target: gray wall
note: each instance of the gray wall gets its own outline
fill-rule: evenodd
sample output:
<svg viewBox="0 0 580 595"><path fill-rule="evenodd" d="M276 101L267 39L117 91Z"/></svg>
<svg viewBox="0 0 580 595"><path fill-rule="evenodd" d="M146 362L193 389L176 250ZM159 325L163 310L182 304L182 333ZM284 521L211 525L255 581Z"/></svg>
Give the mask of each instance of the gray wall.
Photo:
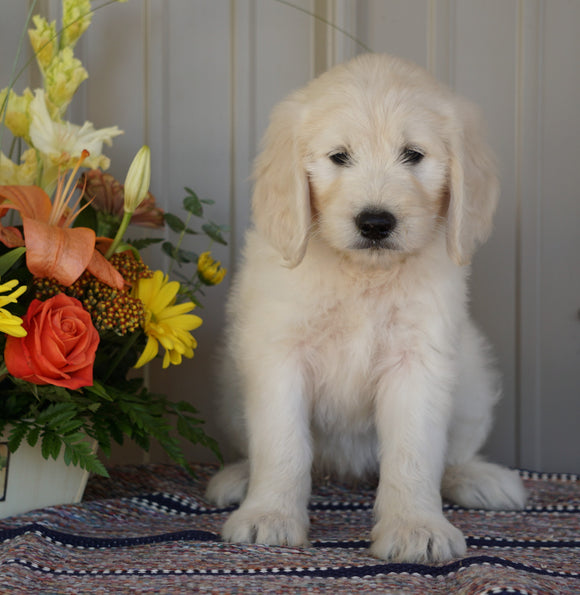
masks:
<svg viewBox="0 0 580 595"><path fill-rule="evenodd" d="M497 424L486 451L498 461L540 470L580 472L580 317L580 198L580 116L580 36L580 1L568 0L294 0L299 7L325 16L375 51L386 51L414 60L482 107L501 168L502 196L493 237L475 259L472 289L474 315L494 344L504 379L505 397L497 411ZM322 70L361 51L349 37L276 0L131 0L98 11L78 50L90 75L71 114L79 124L86 118L99 127L116 124L126 131L106 153L112 158L111 172L122 179L133 154L144 141L151 145L153 158L152 189L164 207L178 212L185 185L216 201L211 217L232 226L230 247L215 252L233 271L248 220L251 164L271 108L278 100ZM226 285L210 293L203 312L204 324L196 333L200 346L193 360L167 372L152 364L149 374L152 387L195 402L207 418L210 432L218 433L213 414L216 390L208 369L212 363L223 320ZM6 83L20 30L13 24L25 21L26 1L1 0L0 87ZM142 455L128 449L115 453L116 460L140 460ZM51 15L57 15L60 1L44 0L39 4ZM207 454L195 448L190 456L203 460ZM160 258L151 256L154 266L164 265ZM194 238L190 247L204 249ZM163 458L154 450L150 458Z"/></svg>

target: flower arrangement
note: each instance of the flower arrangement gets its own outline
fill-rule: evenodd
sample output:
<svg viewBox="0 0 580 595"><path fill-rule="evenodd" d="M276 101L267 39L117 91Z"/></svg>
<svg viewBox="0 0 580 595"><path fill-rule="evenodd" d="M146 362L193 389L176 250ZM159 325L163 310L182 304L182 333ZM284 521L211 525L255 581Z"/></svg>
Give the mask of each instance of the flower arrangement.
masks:
<svg viewBox="0 0 580 595"><path fill-rule="evenodd" d="M105 172L110 160L101 151L120 131L116 126L97 130L88 121L80 127L64 119L69 102L88 74L74 54L75 44L90 24L93 12L89 0L62 0L62 30L35 14L28 34L43 81L43 88L14 93L12 81L0 94L0 149L3 133L12 135L9 154L0 153L0 434L8 432L8 449L14 452L25 439L30 445L40 444L44 458L56 458L63 452L65 461L104 475L106 470L86 438L93 439L105 454L110 454L112 442L122 443L127 436L147 451L154 437L173 460L187 468L177 435L210 448L219 456L218 444L204 433L197 411L186 401L175 402L149 391L136 371L163 352L163 367L180 364L183 358L192 358L197 344L192 332L203 322L193 311L205 286L217 285L226 272L208 251L199 256L182 248L185 235L198 232L189 226L193 218L204 219L204 207L213 201L199 199L188 187L183 202L186 220L158 208L150 191L150 148L142 147L132 162L123 185ZM177 244L155 237L127 240L126 233L130 223L157 229L166 225L178 236ZM141 258L141 250L158 242L171 263L170 272L152 271ZM211 241L225 244L222 226L202 220L201 229Z"/></svg>

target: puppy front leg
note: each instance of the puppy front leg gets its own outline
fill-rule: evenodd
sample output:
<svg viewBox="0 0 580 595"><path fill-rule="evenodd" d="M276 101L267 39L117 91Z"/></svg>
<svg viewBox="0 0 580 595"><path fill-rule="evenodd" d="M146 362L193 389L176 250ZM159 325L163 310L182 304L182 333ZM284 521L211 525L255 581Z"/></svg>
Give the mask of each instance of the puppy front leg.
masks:
<svg viewBox="0 0 580 595"><path fill-rule="evenodd" d="M376 522L373 530L371 552L378 557L392 561L421 563L443 561L464 554L466 547L463 535L443 517L440 490L446 447L446 437L451 396L445 380L433 374L433 369L425 369L424 364L405 361L390 371L377 395L376 420L380 449L380 477L375 506Z"/></svg>
<svg viewBox="0 0 580 595"><path fill-rule="evenodd" d="M311 442L307 404L298 367L287 363L285 368L264 366L248 383L246 409L249 445L250 476L247 495L239 509L233 513L224 526L222 536L226 541L280 545L306 545L309 524L307 506L311 485Z"/></svg>

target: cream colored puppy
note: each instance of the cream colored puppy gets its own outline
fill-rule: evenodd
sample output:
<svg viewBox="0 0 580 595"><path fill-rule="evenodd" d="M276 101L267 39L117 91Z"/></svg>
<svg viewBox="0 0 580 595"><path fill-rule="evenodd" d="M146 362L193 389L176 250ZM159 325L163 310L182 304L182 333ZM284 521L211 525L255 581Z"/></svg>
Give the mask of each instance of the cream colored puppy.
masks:
<svg viewBox="0 0 580 595"><path fill-rule="evenodd" d="M207 496L218 505L242 502L223 527L224 540L294 545L307 544L312 467L349 478L379 472L371 552L382 559L413 562L435 562L462 555L466 548L463 534L443 517L441 495L463 506L493 509L519 509L525 505L525 491L517 473L479 459L477 453L487 437L500 387L489 362L486 343L469 318L466 282L472 252L489 235L498 192L492 156L482 137L477 111L415 65L384 55L363 55L326 73L281 103L274 111L255 170L254 228L248 232L244 261L231 293L226 363L225 409L247 459L225 468L211 480Z"/></svg>

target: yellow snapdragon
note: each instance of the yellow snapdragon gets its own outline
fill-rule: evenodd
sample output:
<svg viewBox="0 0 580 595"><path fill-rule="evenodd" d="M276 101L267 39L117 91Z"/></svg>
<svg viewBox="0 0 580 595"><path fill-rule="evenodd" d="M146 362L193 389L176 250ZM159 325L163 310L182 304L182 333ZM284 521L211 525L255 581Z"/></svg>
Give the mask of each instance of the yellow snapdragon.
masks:
<svg viewBox="0 0 580 595"><path fill-rule="evenodd" d="M51 117L56 118L60 117L65 111L81 83L88 78L88 74L80 61L74 57L72 49L68 47L62 50L52 61L45 72L45 84L47 104Z"/></svg>
<svg viewBox="0 0 580 595"><path fill-rule="evenodd" d="M10 92L7 88L0 91L0 107L6 110L5 117L5 123L7 127L14 136L23 138L28 141L29 134L30 118L29 107L34 95L27 87L22 95L18 95L11 88Z"/></svg>
<svg viewBox="0 0 580 595"><path fill-rule="evenodd" d="M78 40L90 25L92 18L92 14L90 0L63 0L62 7L63 5L61 48L68 47L73 48Z"/></svg>
<svg viewBox="0 0 580 595"><path fill-rule="evenodd" d="M28 149L22 155L20 164L15 163L0 152L0 185L30 185L35 183L37 172L37 159L35 149Z"/></svg>
<svg viewBox="0 0 580 595"><path fill-rule="evenodd" d="M49 66L53 59L59 51L58 44L59 43L56 28L56 24L54 21L49 23L45 18L35 14L32 18L35 28L28 29L29 38L39 66L42 72Z"/></svg>

